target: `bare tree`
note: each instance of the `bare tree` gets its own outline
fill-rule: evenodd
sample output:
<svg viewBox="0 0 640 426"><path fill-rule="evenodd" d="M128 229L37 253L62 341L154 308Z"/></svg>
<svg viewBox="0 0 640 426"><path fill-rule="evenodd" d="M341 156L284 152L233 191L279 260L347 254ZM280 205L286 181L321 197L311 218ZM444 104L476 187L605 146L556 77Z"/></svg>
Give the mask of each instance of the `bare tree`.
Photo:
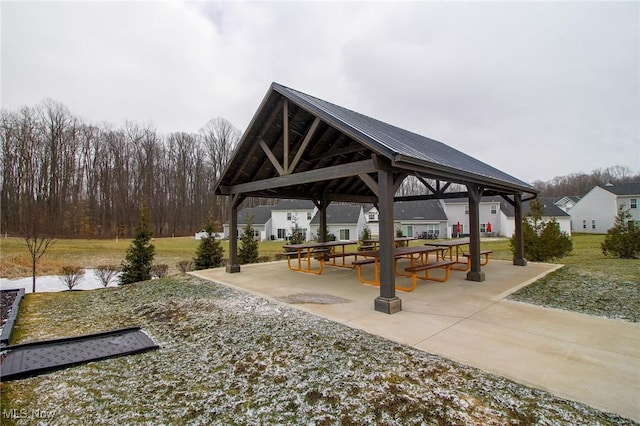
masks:
<svg viewBox="0 0 640 426"><path fill-rule="evenodd" d="M33 276L32 292L36 293L36 266L38 261L45 253L48 248L54 244L57 240L52 237L34 232L32 235L24 237L27 246L32 259L32 278Z"/></svg>
<svg viewBox="0 0 640 426"><path fill-rule="evenodd" d="M80 283L85 274L85 270L78 266L72 265L62 266L62 275L60 279L63 283L65 285L71 290Z"/></svg>
<svg viewBox="0 0 640 426"><path fill-rule="evenodd" d="M119 271L119 267L116 265L100 265L96 267L95 273L98 278L103 286L107 287L112 279L115 278Z"/></svg>

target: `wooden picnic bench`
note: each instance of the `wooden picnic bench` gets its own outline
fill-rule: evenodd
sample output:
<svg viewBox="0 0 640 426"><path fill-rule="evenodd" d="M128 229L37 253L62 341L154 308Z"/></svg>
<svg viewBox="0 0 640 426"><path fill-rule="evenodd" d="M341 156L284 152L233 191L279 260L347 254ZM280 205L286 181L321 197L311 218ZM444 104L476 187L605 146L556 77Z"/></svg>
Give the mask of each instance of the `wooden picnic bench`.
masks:
<svg viewBox="0 0 640 426"><path fill-rule="evenodd" d="M284 245L285 252L283 253L287 258L288 268L293 271L317 274L321 274L324 268L326 261L332 260L331 266L349 267L345 261L345 256L352 255L345 252L345 246L358 244L354 241L333 241L329 242L322 242ZM337 258L342 258L341 265L336 262ZM317 266L310 261L313 259L318 262ZM292 265L292 259L298 260ZM340 251L335 249L341 247Z"/></svg>
<svg viewBox="0 0 640 426"><path fill-rule="evenodd" d="M480 265L483 266L487 265L489 261L489 255L493 253L493 250L481 250L480 252L480 256L484 256L484 260L481 260ZM470 269L470 256L472 256L468 253L462 253L462 257L466 258L467 267L466 271Z"/></svg>
<svg viewBox="0 0 640 426"><path fill-rule="evenodd" d="M427 265L433 265L428 263L429 254L434 252L440 255L442 248L426 247L419 247L402 247L394 249L395 267L396 275L401 276L412 277L413 285L409 287L400 285L396 283L396 289L407 291L413 291L415 288L415 273L405 268L405 272L398 271L398 259L408 259L410 263L410 267L415 267ZM353 267L357 269L358 278L361 283L378 286L380 285L379 256L379 251L360 252L360 255L365 258L352 262ZM373 280L365 278L363 272L363 266L373 264L374 275ZM444 259L439 267L444 267ZM453 265L454 261L445 261ZM448 277L448 268L447 266L447 279Z"/></svg>
<svg viewBox="0 0 640 426"><path fill-rule="evenodd" d="M364 259L356 260L352 262L353 267L356 268L358 274L358 278L360 282L367 284L375 285L379 285L378 270L377 268L374 268L375 277L373 281L367 280L363 277L362 270L363 265L373 264L377 264L377 259L373 258L366 258Z"/></svg>
<svg viewBox="0 0 640 426"><path fill-rule="evenodd" d="M396 288L406 291L413 291L417 285L417 279L429 280L433 281L444 282L448 280L450 275L451 266L455 264L456 262L452 260L443 260L438 262L416 265L405 268L405 271L411 273L412 283L411 287L404 288L396 286ZM444 269L445 272L443 277L434 277L430 276L430 271L433 269ZM424 272L423 276L418 275L419 272Z"/></svg>

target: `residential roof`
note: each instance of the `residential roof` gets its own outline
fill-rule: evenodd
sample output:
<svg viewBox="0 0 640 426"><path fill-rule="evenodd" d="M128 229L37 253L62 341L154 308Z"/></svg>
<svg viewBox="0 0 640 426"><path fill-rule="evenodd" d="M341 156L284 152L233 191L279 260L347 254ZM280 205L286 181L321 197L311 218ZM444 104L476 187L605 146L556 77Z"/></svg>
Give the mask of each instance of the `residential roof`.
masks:
<svg viewBox="0 0 640 426"><path fill-rule="evenodd" d="M376 202L378 169L390 167L396 178L402 179L408 175L417 174L426 179L478 185L487 190L506 194L525 193L536 194L538 190L526 183L441 142L416 134L273 82L242 137L216 188L216 193L277 198L319 199L365 202Z"/></svg>
<svg viewBox="0 0 640 426"><path fill-rule="evenodd" d="M420 200L416 201L406 201L394 203L394 220L430 220L445 221L448 219L442 205L439 200Z"/></svg>
<svg viewBox="0 0 640 426"><path fill-rule="evenodd" d="M468 204L470 199L466 198L450 198L448 199L444 199L445 204ZM483 196L480 202L483 203L499 203L503 201L502 197L496 196Z"/></svg>
<svg viewBox="0 0 640 426"><path fill-rule="evenodd" d="M640 196L640 182L633 182L631 183L621 183L602 185L598 185L602 188L616 195L621 196L631 196L636 195Z"/></svg>
<svg viewBox="0 0 640 426"><path fill-rule="evenodd" d="M283 199L278 202L275 206L271 207L272 210L284 210L288 211L297 210L314 210L315 206L312 201L308 200L298 199Z"/></svg>
<svg viewBox="0 0 640 426"><path fill-rule="evenodd" d="M255 225L263 225L267 223L271 218L271 211L273 208L273 206L257 206L253 207L245 208L239 211L238 216L238 224L246 224L248 215L251 214L253 215L252 222Z"/></svg>
<svg viewBox="0 0 640 426"><path fill-rule="evenodd" d="M571 215L563 210L557 205L554 202L554 198L542 198L541 200L543 204L544 211L543 216L546 217L570 217ZM515 210L513 206L509 203L503 200L501 202L501 211L508 217L515 217ZM523 215L527 215L530 210L530 201L524 201L522 204Z"/></svg>
<svg viewBox="0 0 640 426"><path fill-rule="evenodd" d="M358 221L362 207L360 206L341 204L330 204L327 208L327 224L356 224ZM316 214L310 223L313 224L320 224L320 215Z"/></svg>

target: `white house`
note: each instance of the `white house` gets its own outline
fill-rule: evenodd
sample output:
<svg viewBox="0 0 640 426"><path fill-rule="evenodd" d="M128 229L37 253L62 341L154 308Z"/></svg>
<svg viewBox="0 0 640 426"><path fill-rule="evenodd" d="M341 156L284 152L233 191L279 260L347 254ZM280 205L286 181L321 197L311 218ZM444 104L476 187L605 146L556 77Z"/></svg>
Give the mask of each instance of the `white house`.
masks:
<svg viewBox="0 0 640 426"><path fill-rule="evenodd" d="M238 213L238 218L237 235L242 235L242 234L247 223L248 218L251 217L255 237L263 241L270 239L272 232L272 223L271 212L272 206L258 206L241 209ZM229 224L225 223L223 227L224 238L229 238Z"/></svg>
<svg viewBox="0 0 640 426"><path fill-rule="evenodd" d="M358 240L366 223L362 206L339 204L330 204L327 208L327 234L335 236L335 240ZM310 227L313 238L319 236L320 216L319 211L311 221Z"/></svg>
<svg viewBox="0 0 640 426"><path fill-rule="evenodd" d="M633 221L640 224L640 210L639 206L640 196L640 182L635 183L625 183L609 184L601 186L596 186L577 202L571 210L572 222L572 228L574 232L589 233L605 233L614 226L614 222L620 208L622 207L630 212Z"/></svg>
<svg viewBox="0 0 640 426"><path fill-rule="evenodd" d="M487 235L496 235L511 236L512 232L507 234L503 229L504 222L506 221L506 216L501 215L501 202L507 203L500 197L482 197L479 206L479 211L480 233ZM469 202L468 198L457 198L453 199L444 199L444 205L445 211L448 218L448 228L446 233L442 237L450 238L461 234L465 235L469 233Z"/></svg>
<svg viewBox="0 0 640 426"><path fill-rule="evenodd" d="M271 225L272 239L284 240L290 237L295 224L301 229L306 241L313 240L310 230L310 224L317 211L317 209L311 200L293 200L285 199L278 202L275 206L271 207Z"/></svg>
<svg viewBox="0 0 640 426"><path fill-rule="evenodd" d="M377 209L374 205L368 205L363 208L364 212L364 216L366 224L370 231L372 238L379 238L379 213Z"/></svg>

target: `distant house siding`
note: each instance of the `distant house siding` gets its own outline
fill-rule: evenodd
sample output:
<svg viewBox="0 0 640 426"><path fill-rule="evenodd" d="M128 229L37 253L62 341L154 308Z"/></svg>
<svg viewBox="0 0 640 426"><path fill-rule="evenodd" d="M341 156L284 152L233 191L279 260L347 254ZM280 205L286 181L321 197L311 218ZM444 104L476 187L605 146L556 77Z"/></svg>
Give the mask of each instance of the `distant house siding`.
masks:
<svg viewBox="0 0 640 426"><path fill-rule="evenodd" d="M490 234L495 235L501 235L506 236L501 216L500 201L482 201L479 206L479 221L482 234L489 234L488 230L490 225L491 230ZM469 207L468 201L462 202L449 202L445 201L445 210L448 218L447 235L450 239L457 230L457 224L460 222L461 234L469 234L469 215L468 211Z"/></svg>
<svg viewBox="0 0 640 426"><path fill-rule="evenodd" d="M312 239L310 223L315 213L315 209L306 209L302 210L272 210L272 235L274 235L274 239L283 239L291 236L293 226L296 221L299 228L305 230L305 240L309 240Z"/></svg>
<svg viewBox="0 0 640 426"><path fill-rule="evenodd" d="M602 188L596 186L577 202L571 210L572 222L572 231L579 233L597 233L602 234L612 227L617 213L618 204L616 200L616 195Z"/></svg>
<svg viewBox="0 0 640 426"><path fill-rule="evenodd" d="M636 221L640 221L640 195L635 196L618 196L616 203L616 215L619 208L622 207L630 213L632 220Z"/></svg>

